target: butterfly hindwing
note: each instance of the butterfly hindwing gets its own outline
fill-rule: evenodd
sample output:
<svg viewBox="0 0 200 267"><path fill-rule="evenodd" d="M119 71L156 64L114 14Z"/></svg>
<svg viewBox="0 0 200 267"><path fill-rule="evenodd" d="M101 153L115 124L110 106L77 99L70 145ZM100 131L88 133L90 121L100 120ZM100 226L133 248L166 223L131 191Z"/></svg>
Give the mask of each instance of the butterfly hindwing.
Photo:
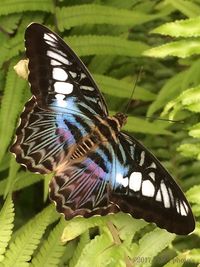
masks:
<svg viewBox="0 0 200 267"><path fill-rule="evenodd" d="M112 161L116 158L112 158L111 151L108 149L111 148L109 144L105 144L108 148L102 146L94 151L87 154L81 161L69 162L58 170L50 183L50 199L56 203L57 211L64 214L66 219L74 218L74 216L81 215L85 217L89 217L96 214L103 215L110 213L114 213L119 211L119 209L115 204L110 201L110 194L112 189L111 176L115 177L115 162ZM111 155L106 155L108 153Z"/></svg>

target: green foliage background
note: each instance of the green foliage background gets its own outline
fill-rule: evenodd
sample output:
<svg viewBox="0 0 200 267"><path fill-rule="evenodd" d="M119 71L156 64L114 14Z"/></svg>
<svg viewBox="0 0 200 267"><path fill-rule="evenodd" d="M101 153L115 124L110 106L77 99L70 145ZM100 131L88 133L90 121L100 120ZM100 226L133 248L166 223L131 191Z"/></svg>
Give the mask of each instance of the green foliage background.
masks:
<svg viewBox="0 0 200 267"><path fill-rule="evenodd" d="M1 0L0 7L0 100L0 202L1 206L0 217L0 267L16 267L33 266L37 267L54 266L84 267L93 266L104 267L145 266L200 266L200 193L200 121L200 0L163 0L159 1L119 0L77 0L59 1L47 0L43 1ZM83 60L93 75L105 97L111 114L125 108L136 78L142 66L143 71L134 93L134 99L129 110L129 118L125 130L133 134L155 154L170 171L186 193L197 221L196 228L192 236L178 237L141 220L136 220L126 214L121 213L104 217L95 217L88 219L76 218L67 222L56 213L54 205L48 202L48 182L51 177L30 173L18 165L8 149L13 140L18 118L25 102L30 96L28 83L17 76L12 67L24 56L24 32L28 24L33 21L42 23L61 35ZM152 120L153 116L179 121L174 124L164 120ZM148 120L145 116L152 117Z"/></svg>

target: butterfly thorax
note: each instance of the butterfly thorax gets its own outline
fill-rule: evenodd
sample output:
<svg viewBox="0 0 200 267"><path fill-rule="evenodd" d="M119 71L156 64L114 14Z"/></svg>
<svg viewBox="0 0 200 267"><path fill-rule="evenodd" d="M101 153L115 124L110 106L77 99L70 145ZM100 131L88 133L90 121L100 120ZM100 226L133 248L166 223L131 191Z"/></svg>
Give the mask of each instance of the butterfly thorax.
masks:
<svg viewBox="0 0 200 267"><path fill-rule="evenodd" d="M92 151L96 149L99 145L103 143L104 144L107 142L111 141L111 140L116 142L117 144L117 136L120 131L121 127L126 124L127 117L125 114L121 113L117 113L117 114L111 117L104 118L98 117L96 117L97 121L96 125L87 136L83 137L75 147L73 148L70 159L75 160L84 158L87 154L87 153Z"/></svg>

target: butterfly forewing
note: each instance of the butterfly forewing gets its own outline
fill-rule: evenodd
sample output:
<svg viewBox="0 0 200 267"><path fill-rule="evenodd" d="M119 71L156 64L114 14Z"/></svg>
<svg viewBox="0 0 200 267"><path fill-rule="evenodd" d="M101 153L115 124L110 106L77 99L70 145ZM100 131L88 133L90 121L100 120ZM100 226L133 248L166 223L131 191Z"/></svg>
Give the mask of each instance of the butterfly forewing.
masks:
<svg viewBox="0 0 200 267"><path fill-rule="evenodd" d="M107 108L97 86L91 76L82 62L60 37L43 26L39 24L34 23L26 28L25 37L26 54L29 61L29 68L30 72L29 77L32 92L36 97L39 106L49 108L58 109L62 107L67 109L80 108L83 113L85 109L93 113L103 116L107 116ZM76 106L70 105L66 105L65 101L68 97L73 98L73 103Z"/></svg>
<svg viewBox="0 0 200 267"><path fill-rule="evenodd" d="M159 227L164 228L171 232L174 232L178 234L187 234L194 230L195 223L193 215L189 204L183 193L171 176L155 157L143 146L136 140L132 137L122 133L119 136L119 147L127 160L128 170L128 174L118 174L119 179L114 190L112 201L118 204L122 211L127 212L138 218L142 218L149 222L155 222Z"/></svg>
<svg viewBox="0 0 200 267"><path fill-rule="evenodd" d="M11 146L11 151L16 154L17 161L27 167L31 172L48 173L53 171L55 175L50 183L50 199L56 203L58 212L64 213L66 220L78 215L89 217L95 214L104 215L121 211L130 213L133 217L142 218L149 222L154 222L160 227L179 234L187 234L193 231L195 224L191 209L182 191L170 175L155 157L135 139L119 131L123 122L124 115L109 117L104 100L97 86L85 66L70 48L59 36L40 24L34 23L26 29L25 38L26 54L29 60L29 80L33 96L26 104L21 117L21 121L16 133L17 135L15 143Z"/></svg>

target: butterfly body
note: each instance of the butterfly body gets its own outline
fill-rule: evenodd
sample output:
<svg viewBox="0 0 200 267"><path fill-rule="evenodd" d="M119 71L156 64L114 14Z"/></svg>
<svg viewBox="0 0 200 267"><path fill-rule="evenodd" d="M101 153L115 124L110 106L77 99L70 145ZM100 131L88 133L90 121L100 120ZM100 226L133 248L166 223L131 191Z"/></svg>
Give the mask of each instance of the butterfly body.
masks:
<svg viewBox="0 0 200 267"><path fill-rule="evenodd" d="M134 138L120 130L126 122L127 116L121 113L110 117L104 100L95 82L84 65L71 49L59 36L40 24L33 23L26 28L25 37L26 55L29 60L29 80L33 96L26 104L21 116L21 121L16 133L17 137L11 148L11 152L15 153L17 162L26 166L29 171L45 174L52 172L56 173L49 184L50 192L50 199L56 203L57 211L64 214L65 218L69 219L78 216L90 217L96 214L104 215L121 211L126 212L137 218L142 218L150 222L154 222L160 227L179 234L187 234L194 230L195 224L193 215L188 202L180 188L160 162L141 144Z"/></svg>

